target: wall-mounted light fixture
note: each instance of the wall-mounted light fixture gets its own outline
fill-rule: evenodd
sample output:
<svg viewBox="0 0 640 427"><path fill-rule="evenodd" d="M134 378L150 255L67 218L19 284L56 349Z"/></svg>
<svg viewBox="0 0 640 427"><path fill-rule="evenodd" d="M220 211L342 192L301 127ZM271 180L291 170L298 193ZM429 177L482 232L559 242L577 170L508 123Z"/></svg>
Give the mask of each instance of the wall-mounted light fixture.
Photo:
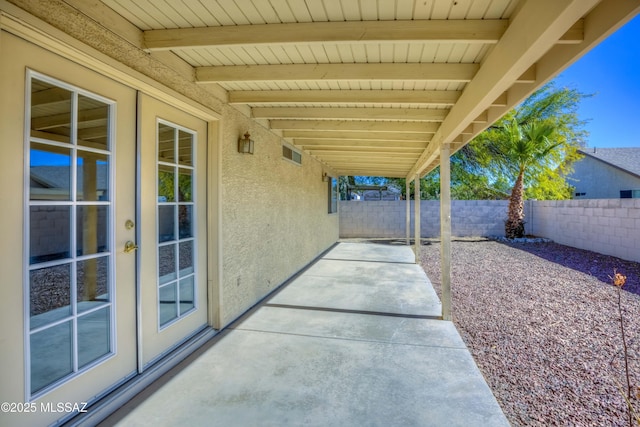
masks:
<svg viewBox="0 0 640 427"><path fill-rule="evenodd" d="M328 172L323 172L323 174L322 178L323 182L329 182L331 178L327 173Z"/></svg>
<svg viewBox="0 0 640 427"><path fill-rule="evenodd" d="M250 135L248 131L244 134L244 138L239 138L238 143L238 152L243 153L253 154L254 152L254 142L251 138L250 140Z"/></svg>

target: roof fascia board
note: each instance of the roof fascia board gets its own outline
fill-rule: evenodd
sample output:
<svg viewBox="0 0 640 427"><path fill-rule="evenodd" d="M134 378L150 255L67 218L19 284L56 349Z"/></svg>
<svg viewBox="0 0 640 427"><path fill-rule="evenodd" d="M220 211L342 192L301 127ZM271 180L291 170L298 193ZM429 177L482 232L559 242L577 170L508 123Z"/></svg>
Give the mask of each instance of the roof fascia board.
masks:
<svg viewBox="0 0 640 427"><path fill-rule="evenodd" d="M450 144L472 121L491 105L493 101L512 86L514 82L542 56L571 28L598 3L598 0L527 0L520 8L501 39L495 46L472 81L469 83L423 154L405 177L411 180L416 174L420 174L439 156L440 148L445 144ZM509 100L505 108L515 105L514 100Z"/></svg>

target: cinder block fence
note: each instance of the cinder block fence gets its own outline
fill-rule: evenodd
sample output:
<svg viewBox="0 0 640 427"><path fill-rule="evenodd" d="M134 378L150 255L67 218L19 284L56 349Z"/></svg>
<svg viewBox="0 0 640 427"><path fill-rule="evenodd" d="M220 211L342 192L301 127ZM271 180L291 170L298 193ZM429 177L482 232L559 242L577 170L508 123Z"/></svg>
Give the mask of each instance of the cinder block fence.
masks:
<svg viewBox="0 0 640 427"><path fill-rule="evenodd" d="M594 199L590 200L544 201L525 201L526 233L541 237L545 237L562 244L640 262L640 199ZM405 238L406 201L342 201L339 208L340 220L340 238L368 237ZM508 201L464 201L452 200L451 205L452 235L457 237L478 236L503 236ZM438 237L440 233L439 201L421 201L421 237ZM414 202L410 201L410 228L412 235L414 228Z"/></svg>
<svg viewBox="0 0 640 427"><path fill-rule="evenodd" d="M542 201L534 201L530 202L533 209L530 220L531 234L549 238L558 243L634 261L640 262L640 199L592 199L588 200Z"/></svg>

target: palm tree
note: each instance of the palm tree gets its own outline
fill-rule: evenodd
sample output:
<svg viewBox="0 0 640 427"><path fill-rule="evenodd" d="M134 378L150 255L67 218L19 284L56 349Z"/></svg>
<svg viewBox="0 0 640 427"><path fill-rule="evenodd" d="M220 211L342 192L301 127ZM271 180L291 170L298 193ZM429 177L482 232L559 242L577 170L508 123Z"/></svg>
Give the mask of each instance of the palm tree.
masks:
<svg viewBox="0 0 640 427"><path fill-rule="evenodd" d="M499 148L505 162L515 166L518 174L509 199L508 217L505 223L505 237L510 238L524 237L524 180L527 167L533 164L538 164L546 162L550 156L563 143L554 141L555 126L545 121L535 121L522 125L514 120L503 126L504 138L500 138Z"/></svg>

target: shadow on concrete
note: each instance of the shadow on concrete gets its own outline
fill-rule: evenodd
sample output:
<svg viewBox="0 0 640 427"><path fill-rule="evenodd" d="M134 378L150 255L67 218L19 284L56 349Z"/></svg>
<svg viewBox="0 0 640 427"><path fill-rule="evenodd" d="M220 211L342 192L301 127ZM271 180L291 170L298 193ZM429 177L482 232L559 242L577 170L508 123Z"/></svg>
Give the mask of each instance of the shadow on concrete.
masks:
<svg viewBox="0 0 640 427"><path fill-rule="evenodd" d="M354 238L352 239L340 239L340 241L345 242L364 243L383 244L397 246L407 246L407 238ZM420 240L421 246L431 245L435 241L432 239L421 238ZM409 245L412 246L415 244L415 240L412 237L409 241Z"/></svg>

